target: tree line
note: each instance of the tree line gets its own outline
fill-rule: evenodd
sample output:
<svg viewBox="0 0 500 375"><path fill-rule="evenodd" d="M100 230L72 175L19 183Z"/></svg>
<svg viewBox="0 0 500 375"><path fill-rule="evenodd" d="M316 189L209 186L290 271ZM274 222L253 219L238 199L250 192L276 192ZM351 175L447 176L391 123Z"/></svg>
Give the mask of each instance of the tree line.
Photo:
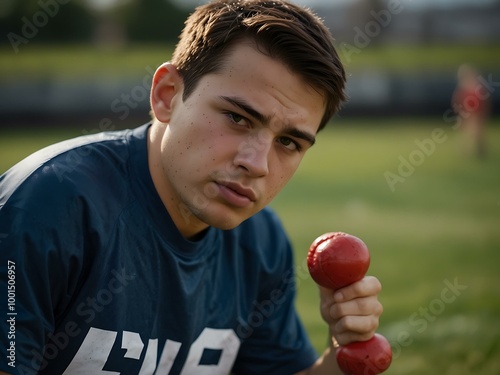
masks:
<svg viewBox="0 0 500 375"><path fill-rule="evenodd" d="M180 8L173 3L165 0L116 0L114 5L107 8L98 7L99 3L86 0L2 0L3 4L0 8L0 25L1 45L10 44L15 49L28 42L41 43L84 43L102 40L109 43L148 42L157 42L168 43L176 40L190 11Z"/></svg>

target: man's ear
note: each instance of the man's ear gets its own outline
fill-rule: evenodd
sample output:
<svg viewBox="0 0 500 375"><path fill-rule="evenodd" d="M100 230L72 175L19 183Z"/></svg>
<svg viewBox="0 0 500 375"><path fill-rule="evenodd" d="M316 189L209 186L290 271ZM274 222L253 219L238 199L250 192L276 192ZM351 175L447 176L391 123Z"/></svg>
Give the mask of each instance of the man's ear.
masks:
<svg viewBox="0 0 500 375"><path fill-rule="evenodd" d="M175 96L182 96L183 81L176 68L176 67L168 62L166 62L157 69L153 77L150 98L152 110L156 119L163 123L169 123L172 112L172 103Z"/></svg>

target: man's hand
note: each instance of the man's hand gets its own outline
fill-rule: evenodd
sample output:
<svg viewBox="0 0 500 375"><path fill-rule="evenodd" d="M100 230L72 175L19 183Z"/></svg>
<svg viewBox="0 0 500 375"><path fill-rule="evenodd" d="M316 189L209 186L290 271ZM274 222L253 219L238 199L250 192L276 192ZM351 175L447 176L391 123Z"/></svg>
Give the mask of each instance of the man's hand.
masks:
<svg viewBox="0 0 500 375"><path fill-rule="evenodd" d="M383 308L378 299L378 295L381 290L381 284L377 278L370 276L366 276L359 281L340 289L334 291L320 286L320 302L321 316L329 326L330 334L339 345L345 345L357 341L365 341L371 338L374 334L379 324L379 318L382 313Z"/></svg>

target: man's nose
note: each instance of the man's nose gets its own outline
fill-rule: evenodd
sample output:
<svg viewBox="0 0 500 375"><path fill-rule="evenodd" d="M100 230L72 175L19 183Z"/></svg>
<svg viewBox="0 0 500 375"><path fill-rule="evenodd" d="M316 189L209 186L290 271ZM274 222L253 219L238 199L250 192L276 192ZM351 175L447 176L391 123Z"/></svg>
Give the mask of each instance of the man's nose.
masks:
<svg viewBox="0 0 500 375"><path fill-rule="evenodd" d="M261 177L266 176L269 172L269 157L273 142L273 138L269 131L262 129L254 134L250 134L240 146L236 155L234 162L237 167L244 169L249 176L254 177Z"/></svg>

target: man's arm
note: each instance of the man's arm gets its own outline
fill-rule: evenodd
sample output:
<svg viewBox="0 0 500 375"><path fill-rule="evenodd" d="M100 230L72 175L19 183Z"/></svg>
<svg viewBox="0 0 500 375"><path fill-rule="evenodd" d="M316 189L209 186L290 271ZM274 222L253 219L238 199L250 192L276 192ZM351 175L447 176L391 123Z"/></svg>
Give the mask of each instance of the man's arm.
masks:
<svg viewBox="0 0 500 375"><path fill-rule="evenodd" d="M378 327L380 316L383 310L382 306L378 300L378 295L381 290L381 284L376 277L367 276L361 280L344 288L335 291L320 287L320 305L322 317L329 326L330 345L312 367L295 375L343 375L336 361L335 348L333 342L334 338L339 345L345 345L357 341L365 341L371 338Z"/></svg>

